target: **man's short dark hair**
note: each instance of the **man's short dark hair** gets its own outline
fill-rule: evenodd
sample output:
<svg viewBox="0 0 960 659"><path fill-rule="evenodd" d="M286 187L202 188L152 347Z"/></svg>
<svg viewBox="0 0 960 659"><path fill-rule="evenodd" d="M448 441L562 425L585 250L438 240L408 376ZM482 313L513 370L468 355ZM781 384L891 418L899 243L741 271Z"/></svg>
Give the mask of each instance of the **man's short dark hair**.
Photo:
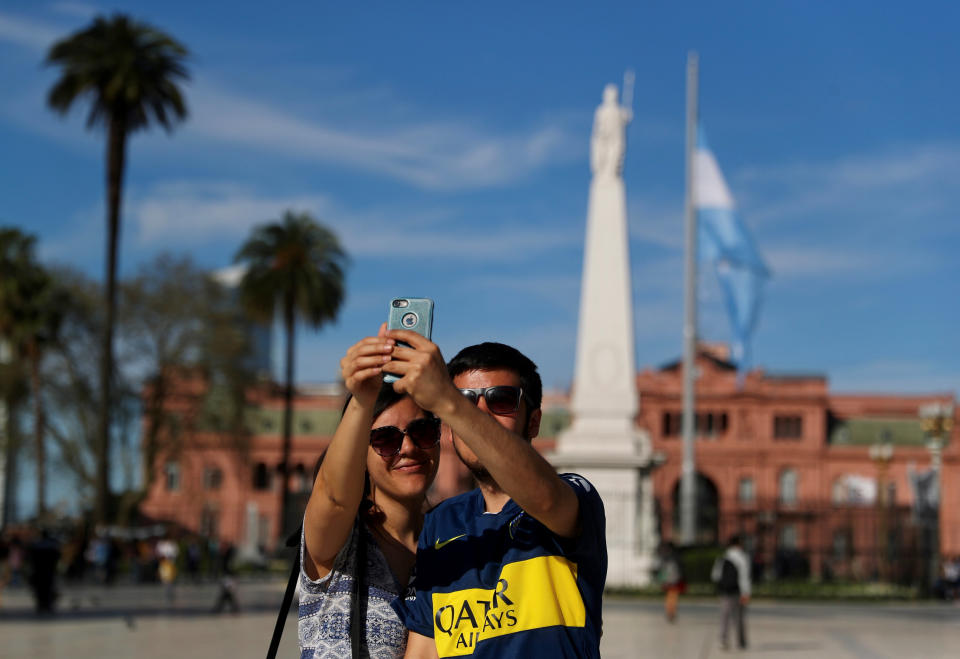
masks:
<svg viewBox="0 0 960 659"><path fill-rule="evenodd" d="M541 408L542 396L542 383L536 365L530 359L514 348L501 343L485 342L480 344L464 348L448 362L448 371L451 379L465 372L476 370L485 371L502 369L511 371L517 374L522 390L528 402L528 413Z"/></svg>

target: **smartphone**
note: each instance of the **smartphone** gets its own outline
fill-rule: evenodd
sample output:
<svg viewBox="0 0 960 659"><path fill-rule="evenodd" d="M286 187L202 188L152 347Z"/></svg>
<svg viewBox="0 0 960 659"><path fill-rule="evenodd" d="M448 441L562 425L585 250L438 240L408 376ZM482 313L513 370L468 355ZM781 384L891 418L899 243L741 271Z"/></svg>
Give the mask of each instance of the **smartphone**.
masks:
<svg viewBox="0 0 960 659"><path fill-rule="evenodd" d="M427 298L401 297L391 299L387 325L387 329L404 329L413 331L431 340L434 304L434 300ZM389 383L398 380L399 376L388 373L383 373L383 381ZM407 345L401 341L399 345Z"/></svg>

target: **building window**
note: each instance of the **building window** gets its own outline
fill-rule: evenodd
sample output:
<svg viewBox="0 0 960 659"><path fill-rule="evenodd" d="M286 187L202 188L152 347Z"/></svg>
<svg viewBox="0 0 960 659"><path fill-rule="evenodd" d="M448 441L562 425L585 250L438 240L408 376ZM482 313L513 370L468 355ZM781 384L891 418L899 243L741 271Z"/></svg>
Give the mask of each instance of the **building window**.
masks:
<svg viewBox="0 0 960 659"><path fill-rule="evenodd" d="M848 560L851 555L851 533L849 529L838 529L834 531L832 539L832 554L833 560L840 562Z"/></svg>
<svg viewBox="0 0 960 659"><path fill-rule="evenodd" d="M220 468L213 466L208 466L204 468L203 479L203 485L206 490L217 490L221 488L223 473Z"/></svg>
<svg viewBox="0 0 960 659"><path fill-rule="evenodd" d="M794 505L797 501L797 491L798 479L796 471L792 469L786 469L781 472L779 479L779 500L782 505Z"/></svg>
<svg viewBox="0 0 960 659"><path fill-rule="evenodd" d="M802 417L798 415L776 415L774 418L774 426L773 433L774 439L800 439L802 436Z"/></svg>
<svg viewBox="0 0 960 659"><path fill-rule="evenodd" d="M748 504L753 503L755 499L754 482L752 478L748 477L744 477L739 480L738 489L738 499L740 503Z"/></svg>
<svg viewBox="0 0 960 659"><path fill-rule="evenodd" d="M676 437L680 435L682 431L682 427L681 414L674 412L664 412L662 416L662 433L664 437Z"/></svg>
<svg viewBox="0 0 960 659"><path fill-rule="evenodd" d="M166 491L178 491L180 488L180 467L178 463L172 461L166 463L164 470L165 476Z"/></svg>
<svg viewBox="0 0 960 659"><path fill-rule="evenodd" d="M796 549L798 545L798 535L796 525L792 524L786 524L780 528L779 539L779 549L790 550Z"/></svg>
<svg viewBox="0 0 960 659"><path fill-rule="evenodd" d="M265 463L260 462L255 465L253 475L253 490L266 490L270 488L270 474Z"/></svg>
<svg viewBox="0 0 960 659"><path fill-rule="evenodd" d="M842 505L847 503L848 499L847 487L846 485L845 478L841 476L834 480L831 489L831 500L834 505Z"/></svg>
<svg viewBox="0 0 960 659"><path fill-rule="evenodd" d="M307 476L305 466L302 464L297 464L294 469L293 478L293 492L309 492L311 488Z"/></svg>
<svg viewBox="0 0 960 659"><path fill-rule="evenodd" d="M697 435L715 436L725 434L729 424L729 415L725 412L703 412L695 414L695 429ZM663 412L661 420L663 437L679 437L682 433L682 412Z"/></svg>

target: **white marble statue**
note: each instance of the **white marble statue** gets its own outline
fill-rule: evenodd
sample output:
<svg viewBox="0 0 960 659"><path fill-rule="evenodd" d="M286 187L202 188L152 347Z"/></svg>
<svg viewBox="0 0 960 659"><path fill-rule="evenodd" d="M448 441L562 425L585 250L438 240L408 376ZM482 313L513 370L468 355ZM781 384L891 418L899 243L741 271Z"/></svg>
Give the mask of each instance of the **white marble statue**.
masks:
<svg viewBox="0 0 960 659"><path fill-rule="evenodd" d="M621 106L618 100L618 90L615 84L607 84L603 92L603 103L596 108L591 141L591 169L594 177L621 177L626 147L626 126L632 119L632 112L629 108Z"/></svg>

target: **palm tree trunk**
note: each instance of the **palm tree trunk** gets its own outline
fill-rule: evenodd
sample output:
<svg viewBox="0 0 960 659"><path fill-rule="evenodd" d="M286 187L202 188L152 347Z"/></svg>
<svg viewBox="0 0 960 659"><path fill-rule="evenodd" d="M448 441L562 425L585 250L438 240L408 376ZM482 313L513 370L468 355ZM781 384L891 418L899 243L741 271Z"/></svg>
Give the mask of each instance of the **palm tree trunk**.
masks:
<svg viewBox="0 0 960 659"><path fill-rule="evenodd" d="M294 381L295 320L294 296L292 292L285 295L284 309L286 336L286 376L281 473L281 514L279 526L281 540L292 531L292 524L289 518L290 513L289 480L289 464L291 451Z"/></svg>
<svg viewBox="0 0 960 659"><path fill-rule="evenodd" d="M110 463L110 416L113 394L112 380L114 367L113 352L113 340L116 300L116 276L125 152L126 130L125 119L116 113L110 120L107 150L107 224L108 234L106 276L106 312L101 359L100 388L100 407L96 464L96 487L95 518L97 522L103 523L108 521L110 502L109 467Z"/></svg>
<svg viewBox="0 0 960 659"><path fill-rule="evenodd" d="M34 410L34 429L36 460L37 516L41 521L45 516L46 512L45 497L46 482L45 459L45 421L41 396L39 368L40 362L40 351L35 341L31 341L28 345L28 356L30 364L31 389L33 394Z"/></svg>

